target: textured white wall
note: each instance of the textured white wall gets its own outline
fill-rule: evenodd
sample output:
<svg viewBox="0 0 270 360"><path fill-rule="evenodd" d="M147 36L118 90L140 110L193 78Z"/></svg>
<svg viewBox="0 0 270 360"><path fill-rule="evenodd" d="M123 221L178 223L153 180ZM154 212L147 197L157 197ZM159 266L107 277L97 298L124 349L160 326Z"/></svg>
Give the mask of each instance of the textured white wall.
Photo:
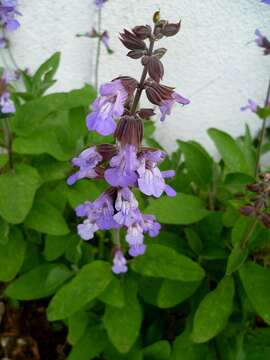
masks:
<svg viewBox="0 0 270 360"><path fill-rule="evenodd" d="M130 75L138 78L141 69L140 62L125 57L126 49L122 48L117 33L125 27L129 28L138 24L150 23L154 10L161 9L162 17L175 21L182 18L182 30L176 37L162 40L162 46L167 47L169 51L164 58L166 84L175 86L180 93L190 98L192 102L186 108L175 107L172 116L163 124L158 123L157 138L169 150L173 149L175 138L194 139L202 142L211 150L215 149L205 133L208 127L216 127L228 131L235 136L243 132L245 122L249 123L253 131L257 130L260 123L252 113L240 113L239 108L246 103L248 96L263 103L270 68L270 58L261 56L261 50L253 43L247 43L254 39L254 31L257 27L270 36L270 6L261 4L259 0L159 0L109 0L103 8L103 27L110 31L112 48L116 51L111 57L102 50L100 80L105 82L119 75ZM12 34L14 54L20 66L34 69L47 57L55 51L62 51L62 60L58 76L59 81L53 90L66 90L78 87L91 79L95 47L91 39L75 38L75 34L90 29L97 16L91 0L42 0L36 1L20 0L20 9L23 14L20 30Z"/></svg>

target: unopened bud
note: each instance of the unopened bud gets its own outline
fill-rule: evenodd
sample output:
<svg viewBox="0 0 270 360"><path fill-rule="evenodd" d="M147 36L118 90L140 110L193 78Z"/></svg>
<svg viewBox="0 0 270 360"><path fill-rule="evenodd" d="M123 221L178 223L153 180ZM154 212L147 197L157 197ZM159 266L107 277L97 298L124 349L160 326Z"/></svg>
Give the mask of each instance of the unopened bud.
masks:
<svg viewBox="0 0 270 360"><path fill-rule="evenodd" d="M151 35L152 30L150 26L148 25L140 25L142 26L137 26L132 29L133 33L139 38L142 40L144 40L150 37Z"/></svg>
<svg viewBox="0 0 270 360"><path fill-rule="evenodd" d="M254 213L254 206L250 205L246 205L240 208L240 213L243 215L248 216Z"/></svg>
<svg viewBox="0 0 270 360"><path fill-rule="evenodd" d="M181 21L178 22L180 23L169 23L165 24L165 25L162 29L162 33L163 35L168 37L176 35L179 31L181 27Z"/></svg>
<svg viewBox="0 0 270 360"><path fill-rule="evenodd" d="M262 223L268 228L270 228L270 214L263 214L261 218Z"/></svg>
<svg viewBox="0 0 270 360"><path fill-rule="evenodd" d="M248 191L249 189L249 191L257 193L260 192L261 188L260 184L255 183L253 184L248 184L246 187Z"/></svg>
<svg viewBox="0 0 270 360"><path fill-rule="evenodd" d="M157 82L161 82L160 81L163 77L164 73L164 69L163 65L160 60L153 56L151 56L148 63L148 72L150 77Z"/></svg>
<svg viewBox="0 0 270 360"><path fill-rule="evenodd" d="M160 49L156 49L153 53L153 56L157 58L157 59L161 59L165 54L167 51L167 49L163 48L158 48Z"/></svg>
<svg viewBox="0 0 270 360"><path fill-rule="evenodd" d="M142 65L144 65L144 66L148 64L150 57L146 55L146 56L143 57L141 61Z"/></svg>
<svg viewBox="0 0 270 360"><path fill-rule="evenodd" d="M155 113L153 109L143 108L144 109L140 109L137 113L138 114L140 118L144 119L148 119L153 116L155 115Z"/></svg>
<svg viewBox="0 0 270 360"><path fill-rule="evenodd" d="M159 10L155 12L153 16L153 21L156 25L160 20L160 11Z"/></svg>

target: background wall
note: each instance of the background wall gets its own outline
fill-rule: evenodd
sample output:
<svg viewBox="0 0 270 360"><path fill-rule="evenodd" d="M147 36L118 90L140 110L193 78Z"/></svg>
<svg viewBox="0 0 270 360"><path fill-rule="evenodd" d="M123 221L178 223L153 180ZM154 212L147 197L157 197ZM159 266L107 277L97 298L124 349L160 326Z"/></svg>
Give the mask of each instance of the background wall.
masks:
<svg viewBox="0 0 270 360"><path fill-rule="evenodd" d="M249 123L254 133L261 122L250 112L241 113L240 108L250 97L259 102L263 102L266 90L270 67L269 57L263 57L260 50L253 42L255 28L259 29L270 36L270 7L257 0L159 0L110 0L104 5L103 16L103 28L109 30L111 37L111 46L116 53L109 57L104 50L101 56L100 82L105 82L119 75L140 76L141 66L138 62L125 57L126 51L118 39L118 32L125 27L129 28L138 24L150 23L154 11L160 8L162 17L175 22L182 18L182 30L176 37L162 40L162 45L169 50L164 58L165 72L164 83L175 86L180 93L191 99L191 104L185 108L175 107L172 116L163 124L157 123L156 137L168 150L172 150L177 138L199 140L214 152L214 148L206 133L208 127L218 127L236 136L243 133L245 121ZM12 50L19 65L33 70L55 51L62 51L62 59L58 76L59 81L53 90L60 91L78 87L91 80L93 69L92 65L95 54L95 41L85 38L76 38L75 34L89 30L96 21L97 14L91 0L41 0L37 1L19 0L22 15L20 28L12 37Z"/></svg>

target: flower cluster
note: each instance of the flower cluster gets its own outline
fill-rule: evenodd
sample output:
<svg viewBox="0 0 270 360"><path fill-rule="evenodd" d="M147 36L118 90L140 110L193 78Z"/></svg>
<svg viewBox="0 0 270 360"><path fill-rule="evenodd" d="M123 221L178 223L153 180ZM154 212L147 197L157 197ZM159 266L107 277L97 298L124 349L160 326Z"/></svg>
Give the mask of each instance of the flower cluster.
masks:
<svg viewBox="0 0 270 360"><path fill-rule="evenodd" d="M92 110L87 117L86 122L89 131L95 131L102 135L114 134L116 145L103 144L88 148L72 161L73 165L78 167L78 171L69 177L67 181L70 186L81 178L98 179L104 179L109 185L108 189L92 202L88 201L76 208L76 215L84 219L78 226L78 232L82 239L87 240L93 239L95 231L113 229L118 235L120 227L125 229L125 245L115 238L113 252L114 256L112 269L114 273L122 273L127 271L127 261L124 255L124 249L128 246L128 255L132 257L143 255L146 249L144 242L144 234L155 237L159 233L160 225L156 220L154 215L142 214L132 189L136 188L146 195L158 198L164 193L169 196L175 196L175 190L166 183L166 179L174 176L174 170L161 171L158 166L164 159L166 155L164 151L143 146L143 121L154 115L154 109L150 108L139 109L138 105L141 96L144 91L151 104L159 106L162 122L170 112L174 103L188 104L189 100L176 93L173 88L160 84L165 70L160 59L165 53L167 49L161 48L154 50L154 46L161 38L176 35L180 29L180 23L174 24L157 18L157 13L154 18L155 23L153 30L150 25L137 26L130 31L126 30L120 34L120 39L126 48L130 50L127 55L134 59L141 59L143 69L140 82L128 76L118 77L100 87L100 94L92 105Z"/></svg>
<svg viewBox="0 0 270 360"><path fill-rule="evenodd" d="M243 206L240 211L243 215L250 216L257 219L261 223L268 228L270 228L270 214L269 210L270 204L270 173L264 173L259 175L259 181L255 183L247 185L247 190L254 194L250 198L249 203Z"/></svg>
<svg viewBox="0 0 270 360"><path fill-rule="evenodd" d="M10 75L7 71L3 71L2 75L0 79L0 109L1 113L6 114L15 112L15 108L14 104L10 98L10 93L8 90L8 85L10 82L10 81L14 80L14 77L10 76Z"/></svg>
<svg viewBox="0 0 270 360"><path fill-rule="evenodd" d="M17 29L20 25L20 24L16 18L16 16L21 15L21 13L16 9L17 5L17 0L1 0L0 3L0 19L1 27L8 31L13 31Z"/></svg>

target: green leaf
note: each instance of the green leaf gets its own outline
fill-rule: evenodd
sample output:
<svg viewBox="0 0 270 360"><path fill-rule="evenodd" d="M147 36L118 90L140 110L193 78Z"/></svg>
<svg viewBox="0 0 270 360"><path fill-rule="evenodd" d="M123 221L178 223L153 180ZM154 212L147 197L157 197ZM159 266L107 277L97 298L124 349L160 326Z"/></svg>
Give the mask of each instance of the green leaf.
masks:
<svg viewBox="0 0 270 360"><path fill-rule="evenodd" d="M110 284L107 287L104 291L99 297L100 300L109 305L114 306L119 308L123 307L125 303L124 292L123 282L115 277L114 277Z"/></svg>
<svg viewBox="0 0 270 360"><path fill-rule="evenodd" d="M186 166L191 180L200 187L207 188L211 184L213 177L213 162L209 155L207 157L204 151L198 146L191 142L179 141L181 151L183 152L185 159Z"/></svg>
<svg viewBox="0 0 270 360"><path fill-rule="evenodd" d="M25 221L25 225L30 228L40 232L52 235L66 235L70 231L64 218L59 210L49 203L45 201L35 201L33 207L27 217Z"/></svg>
<svg viewBox="0 0 270 360"><path fill-rule="evenodd" d="M73 274L65 265L61 264L43 264L22 275L17 279L6 289L5 293L10 297L19 300L32 300L47 297L53 294L57 289L61 285Z"/></svg>
<svg viewBox="0 0 270 360"><path fill-rule="evenodd" d="M128 277L125 286L125 306L119 309L115 307L108 305L106 307L105 314L103 319L104 325L106 329L110 340L117 350L121 353L127 353L131 348L134 344L140 333L140 328L142 320L142 315L141 308L136 295L137 291L137 285L133 279Z"/></svg>
<svg viewBox="0 0 270 360"><path fill-rule="evenodd" d="M73 345L77 343L84 333L88 325L90 319L89 316L89 312L88 314L86 310L81 310L71 315L68 319L68 341Z"/></svg>
<svg viewBox="0 0 270 360"><path fill-rule="evenodd" d="M192 229L190 228L186 228L185 230L185 234L187 238L189 246L193 251L195 254L199 255L201 252L203 248L203 245L201 240L197 233Z"/></svg>
<svg viewBox="0 0 270 360"><path fill-rule="evenodd" d="M269 287L270 281L270 269L266 268L254 263L248 262L241 268L239 272L242 283L249 299L256 312L262 317L264 321L270 324L270 291Z"/></svg>
<svg viewBox="0 0 270 360"><path fill-rule="evenodd" d="M4 245L0 244L0 281L8 282L14 278L19 271L22 265L24 260L25 248L25 243L21 231L17 228L11 228L8 238L8 242Z"/></svg>
<svg viewBox="0 0 270 360"><path fill-rule="evenodd" d="M35 193L40 184L40 178L36 170L28 165L21 164L16 166L15 172L11 172L11 171L0 176L0 214L7 222L15 224L21 223L24 220L32 206Z"/></svg>
<svg viewBox="0 0 270 360"><path fill-rule="evenodd" d="M228 258L226 270L226 275L230 275L237 270L243 265L247 258L249 254L249 252L247 248L242 248L239 246L237 246L233 248Z"/></svg>
<svg viewBox="0 0 270 360"><path fill-rule="evenodd" d="M228 134L224 132L217 129L212 128L207 131L209 135L214 142L225 164L230 172L241 172L247 174L252 174L252 170L249 165L246 159L244 154L240 148L235 140Z"/></svg>
<svg viewBox="0 0 270 360"><path fill-rule="evenodd" d="M5 245L8 241L8 237L10 228L8 223L0 217L0 245Z"/></svg>
<svg viewBox="0 0 270 360"><path fill-rule="evenodd" d="M113 276L111 272L111 264L101 261L96 261L84 266L72 280L72 281L60 289L53 298L48 307L48 317L50 321L64 319L76 312L89 302L97 297L102 293L112 280Z"/></svg>
<svg viewBox="0 0 270 360"><path fill-rule="evenodd" d="M70 205L74 208L86 201L92 201L96 199L105 188L106 184L102 182L95 183L92 179L92 181L88 179L87 181L86 179L78 182L74 185L72 187L68 187L67 190L67 194Z"/></svg>
<svg viewBox="0 0 270 360"><path fill-rule="evenodd" d="M154 213L158 220L159 221L166 224L190 224L198 221L205 217L208 213L204 206L203 202L199 198L194 196L181 193L179 193L174 197L162 197L154 201L146 208L145 213Z"/></svg>
<svg viewBox="0 0 270 360"><path fill-rule="evenodd" d="M90 360L96 358L103 350L105 346L107 341L106 334L104 330L101 326L94 326L88 328L84 334L76 344L71 351L67 359L70 360Z"/></svg>
<svg viewBox="0 0 270 360"><path fill-rule="evenodd" d="M234 282L232 277L225 276L219 283L216 289L207 294L200 304L195 314L193 325L193 329L191 337L194 342L199 343L207 342L208 341L222 331L226 325L229 317L231 315L233 307L234 287Z"/></svg>
<svg viewBox="0 0 270 360"><path fill-rule="evenodd" d="M171 347L168 341L164 340L161 340L143 349L144 359L145 360L168 360L170 356L171 351Z"/></svg>
<svg viewBox="0 0 270 360"><path fill-rule="evenodd" d="M22 136L29 136L41 126L46 118L57 111L64 111L83 106L88 106L95 97L96 93L94 89L90 85L86 85L81 89L77 89L67 93L56 93L44 96L40 98L27 102L18 108L12 122L13 129L16 134Z"/></svg>
<svg viewBox="0 0 270 360"><path fill-rule="evenodd" d="M63 255L74 237L78 240L78 235L76 234L70 234L65 236L61 236L47 235L45 241L44 256L46 260L51 261L52 261Z"/></svg>
<svg viewBox="0 0 270 360"><path fill-rule="evenodd" d="M170 280L166 279L162 281L159 291L157 299L157 305L161 308L168 308L173 307L181 303L191 296L197 289L201 282L189 282Z"/></svg>
<svg viewBox="0 0 270 360"><path fill-rule="evenodd" d="M132 268L133 270L143 275L153 277L167 278L167 279L184 281L188 282L193 281L200 281L204 276L204 270L200 266L200 265L193 261L189 258L183 255L179 254L175 251L165 246L153 244L154 245L148 245L147 250L144 256L138 257L134 260L133 259Z"/></svg>

